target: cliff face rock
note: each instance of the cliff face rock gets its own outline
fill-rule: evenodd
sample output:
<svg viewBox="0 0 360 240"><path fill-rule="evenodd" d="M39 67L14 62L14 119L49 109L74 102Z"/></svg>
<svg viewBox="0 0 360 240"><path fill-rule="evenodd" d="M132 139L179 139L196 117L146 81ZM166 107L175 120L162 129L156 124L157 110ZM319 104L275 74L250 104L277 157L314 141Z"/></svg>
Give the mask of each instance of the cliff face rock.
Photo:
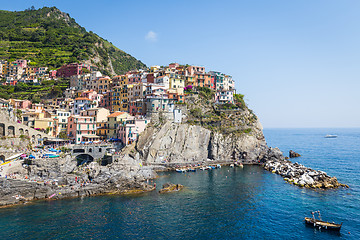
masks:
<svg viewBox="0 0 360 240"><path fill-rule="evenodd" d="M176 108L181 109L183 115L182 119L182 123L175 123L166 119L165 121L160 117L155 116L152 120L152 124L140 135L135 147L135 152L139 153L141 159L147 164L176 164L199 163L210 159L220 162L241 161L245 163L257 163L267 155L269 154L269 149L266 144L262 131L262 127L255 114L242 103L242 98L238 96L238 100L233 104L216 104L214 101L214 92L210 89L202 88L198 88L196 92L189 93L186 97L186 104L176 106Z"/></svg>
<svg viewBox="0 0 360 240"><path fill-rule="evenodd" d="M150 164L155 163L188 163L201 162L209 159L224 162L238 160L248 163L258 162L266 154L268 150L261 128L261 124L256 124L249 133L224 134L216 131L212 131L201 126L184 123L179 124L167 122L160 127L150 126L144 133L140 135L139 139L136 145L136 149L140 154L141 159L146 163Z"/></svg>

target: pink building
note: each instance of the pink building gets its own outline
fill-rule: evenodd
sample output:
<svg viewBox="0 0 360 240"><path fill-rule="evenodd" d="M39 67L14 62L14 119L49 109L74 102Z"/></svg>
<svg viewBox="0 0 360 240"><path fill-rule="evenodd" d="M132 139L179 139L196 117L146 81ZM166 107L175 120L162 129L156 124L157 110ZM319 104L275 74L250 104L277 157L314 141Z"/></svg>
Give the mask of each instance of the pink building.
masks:
<svg viewBox="0 0 360 240"><path fill-rule="evenodd" d="M146 126L150 121L151 120L145 119L134 119L132 120L127 120L122 123L124 124L119 125L118 130L118 139L120 139L124 145L128 145L133 143L134 142L138 139L139 134L145 130Z"/></svg>
<svg viewBox="0 0 360 240"><path fill-rule="evenodd" d="M169 63L169 68L171 69L175 69L180 66L179 65L178 63L171 63L170 65Z"/></svg>
<svg viewBox="0 0 360 240"><path fill-rule="evenodd" d="M57 70L50 70L49 73L49 77L52 78L56 78Z"/></svg>
<svg viewBox="0 0 360 240"><path fill-rule="evenodd" d="M99 100L98 97L98 96L97 92L93 90L88 90L90 91L85 91L81 93L81 97L90 99L91 100L95 101Z"/></svg>
<svg viewBox="0 0 360 240"><path fill-rule="evenodd" d="M72 140L75 144L79 144L83 142L90 142L99 140L99 138L96 134L96 123L94 117L86 116L75 116L73 115L68 118L67 130L67 134L70 140Z"/></svg>
<svg viewBox="0 0 360 240"><path fill-rule="evenodd" d="M188 70L189 75L193 76L195 74L205 74L205 67L194 66L190 66L187 68L187 72Z"/></svg>
<svg viewBox="0 0 360 240"><path fill-rule="evenodd" d="M22 68L26 68L27 66L27 60L17 60L13 62L13 64L18 66Z"/></svg>
<svg viewBox="0 0 360 240"><path fill-rule="evenodd" d="M31 101L27 100L10 99L10 105L14 106L13 107L13 108L20 109L31 109L32 103Z"/></svg>
<svg viewBox="0 0 360 240"><path fill-rule="evenodd" d="M101 99L100 97L99 106L100 107L105 108L111 110L111 93L105 93Z"/></svg>
<svg viewBox="0 0 360 240"><path fill-rule="evenodd" d="M128 84L140 83L141 81L141 77L139 72L137 71L130 71L126 74L128 78Z"/></svg>

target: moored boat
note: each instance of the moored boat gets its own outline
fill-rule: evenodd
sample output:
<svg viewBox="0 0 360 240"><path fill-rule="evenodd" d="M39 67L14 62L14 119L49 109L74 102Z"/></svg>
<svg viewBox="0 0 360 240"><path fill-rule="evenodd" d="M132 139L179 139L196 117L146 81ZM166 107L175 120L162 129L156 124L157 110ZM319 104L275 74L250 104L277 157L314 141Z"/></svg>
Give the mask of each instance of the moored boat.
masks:
<svg viewBox="0 0 360 240"><path fill-rule="evenodd" d="M235 162L235 166L238 167L243 168L243 164L240 162L241 163Z"/></svg>
<svg viewBox="0 0 360 240"><path fill-rule="evenodd" d="M339 224L332 222L333 223L324 221L321 218L320 211L314 211L316 212L312 212L313 218L305 217L305 223L312 226L316 228L329 230L340 231L342 224L343 223ZM319 219L316 219L314 215L316 213L320 214L319 215Z"/></svg>
<svg viewBox="0 0 360 240"><path fill-rule="evenodd" d="M337 138L337 135L331 135L329 134L324 137L326 138Z"/></svg>
<svg viewBox="0 0 360 240"><path fill-rule="evenodd" d="M176 169L176 173L177 172L181 173L186 172L186 169Z"/></svg>

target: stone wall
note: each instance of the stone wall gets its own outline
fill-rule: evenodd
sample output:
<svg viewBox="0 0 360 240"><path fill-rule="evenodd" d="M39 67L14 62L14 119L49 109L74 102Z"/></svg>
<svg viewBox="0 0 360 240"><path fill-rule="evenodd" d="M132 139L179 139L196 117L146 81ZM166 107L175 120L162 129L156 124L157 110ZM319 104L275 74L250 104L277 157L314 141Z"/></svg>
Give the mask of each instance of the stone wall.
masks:
<svg viewBox="0 0 360 240"><path fill-rule="evenodd" d="M19 137L22 135L29 138L30 139L32 143L33 143L37 144L39 139L50 138L50 136L42 132L36 130L20 123L16 122L11 111L10 113L6 110L0 110L0 138L7 137Z"/></svg>

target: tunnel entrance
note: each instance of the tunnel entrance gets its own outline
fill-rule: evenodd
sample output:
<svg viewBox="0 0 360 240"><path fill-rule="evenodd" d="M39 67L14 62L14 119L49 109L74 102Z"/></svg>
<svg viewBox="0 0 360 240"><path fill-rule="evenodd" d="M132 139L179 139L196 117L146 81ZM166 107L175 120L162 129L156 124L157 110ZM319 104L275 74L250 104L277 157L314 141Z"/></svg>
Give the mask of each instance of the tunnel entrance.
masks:
<svg viewBox="0 0 360 240"><path fill-rule="evenodd" d="M85 154L81 154L77 156L76 155L77 165L77 166L84 165L82 164L88 163L93 161L94 159L91 155Z"/></svg>

